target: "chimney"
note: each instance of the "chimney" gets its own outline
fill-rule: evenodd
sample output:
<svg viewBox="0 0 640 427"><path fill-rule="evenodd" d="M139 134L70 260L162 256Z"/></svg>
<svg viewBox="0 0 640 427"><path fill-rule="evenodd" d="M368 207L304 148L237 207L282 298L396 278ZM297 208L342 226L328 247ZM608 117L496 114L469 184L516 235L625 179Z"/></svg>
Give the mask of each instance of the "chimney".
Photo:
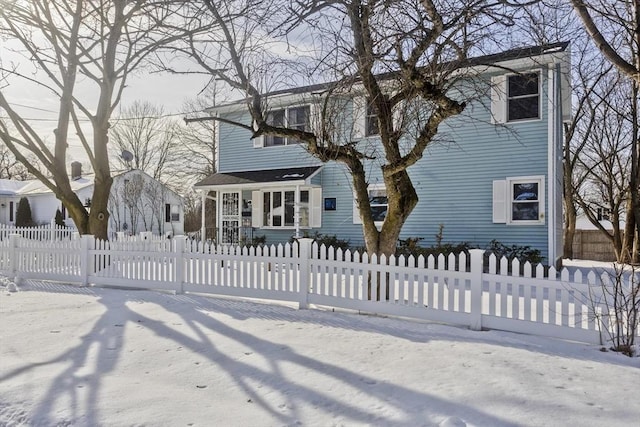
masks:
<svg viewBox="0 0 640 427"><path fill-rule="evenodd" d="M71 176L72 180L76 180L82 177L82 165L81 163L76 161L71 163Z"/></svg>

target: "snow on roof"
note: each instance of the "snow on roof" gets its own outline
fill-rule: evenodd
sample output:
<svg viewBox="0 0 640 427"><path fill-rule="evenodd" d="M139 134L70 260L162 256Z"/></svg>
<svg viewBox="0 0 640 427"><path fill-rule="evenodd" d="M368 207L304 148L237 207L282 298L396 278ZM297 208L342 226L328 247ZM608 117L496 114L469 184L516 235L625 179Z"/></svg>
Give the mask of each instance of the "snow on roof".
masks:
<svg viewBox="0 0 640 427"><path fill-rule="evenodd" d="M7 179L0 179L0 195L10 196L17 195L18 191L32 182L33 181L22 181Z"/></svg>
<svg viewBox="0 0 640 427"><path fill-rule="evenodd" d="M45 194L51 193L51 191L45 184L38 180L29 181L29 184L23 187L17 191L16 195L24 196L28 195L32 195ZM70 183L72 190L77 191L87 187L94 184L94 180L93 176L84 176L80 178L75 180L70 180Z"/></svg>

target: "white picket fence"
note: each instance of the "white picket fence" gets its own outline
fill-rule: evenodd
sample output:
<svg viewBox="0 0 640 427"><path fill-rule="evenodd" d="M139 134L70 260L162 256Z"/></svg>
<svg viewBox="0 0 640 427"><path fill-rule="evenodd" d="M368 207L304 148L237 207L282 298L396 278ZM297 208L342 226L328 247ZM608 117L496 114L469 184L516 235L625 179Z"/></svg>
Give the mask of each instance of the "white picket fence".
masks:
<svg viewBox="0 0 640 427"><path fill-rule="evenodd" d="M51 241L68 239L72 237L74 233L77 233L77 228L60 226L53 223L34 227L18 227L11 225L0 224L0 239L3 240L8 239L11 234L17 234L27 239L36 240L44 240Z"/></svg>
<svg viewBox="0 0 640 427"><path fill-rule="evenodd" d="M76 240L50 241L29 240L13 235L0 241L0 272L16 279L38 279L93 285L167 290L295 302L303 309L312 305L346 309L468 326L475 330L487 328L527 333L600 344L610 336L605 329L612 330L601 277L605 272L591 271L587 273L549 270L546 275L543 267L522 266L516 259L511 265L511 274L507 259L497 260L492 254L485 272L482 250L471 250L468 260L465 254L434 257L380 257L319 246L309 238L295 243L264 247L242 247L218 246L187 240L183 237L130 241L98 241L89 235Z"/></svg>

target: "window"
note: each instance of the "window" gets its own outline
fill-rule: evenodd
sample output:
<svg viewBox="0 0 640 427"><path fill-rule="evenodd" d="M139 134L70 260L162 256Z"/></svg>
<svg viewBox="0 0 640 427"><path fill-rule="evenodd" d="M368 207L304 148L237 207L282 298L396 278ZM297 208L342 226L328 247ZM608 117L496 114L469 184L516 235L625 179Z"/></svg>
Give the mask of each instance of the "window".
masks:
<svg viewBox="0 0 640 427"><path fill-rule="evenodd" d="M599 207L597 209L597 220L600 221L606 220L610 220L610 217L611 213L610 209Z"/></svg>
<svg viewBox="0 0 640 427"><path fill-rule="evenodd" d="M167 204L169 203L165 204L165 222L179 222L180 220L180 209L179 205L177 205Z"/></svg>
<svg viewBox="0 0 640 427"><path fill-rule="evenodd" d="M310 108L307 104L307 106L302 106L270 111L267 115L267 123L274 126L285 127L292 129L304 131L309 130ZM269 135L264 137L264 146L280 146L300 143L300 141L292 138L286 138L278 136L273 136Z"/></svg>
<svg viewBox="0 0 640 427"><path fill-rule="evenodd" d="M514 74L504 74L492 77L491 82L491 119L493 123L502 123L523 121L541 118L541 73L537 71Z"/></svg>
<svg viewBox="0 0 640 427"><path fill-rule="evenodd" d="M270 227L293 227L295 224L295 190L288 191L263 192L263 225ZM309 190L302 190L300 193L300 226L305 227L309 226L308 218Z"/></svg>
<svg viewBox="0 0 640 427"><path fill-rule="evenodd" d="M539 184L536 182L526 182L522 183L511 183L512 195L511 221L537 221L539 217Z"/></svg>
<svg viewBox="0 0 640 427"><path fill-rule="evenodd" d="M378 121L378 117L376 109L370 101L367 101L366 114L365 132L365 136L371 136L379 134Z"/></svg>
<svg viewBox="0 0 640 427"><path fill-rule="evenodd" d="M254 191L252 194L252 227L287 228L293 229L296 225L295 221L296 209L296 191L293 187L288 189L280 189L272 191ZM321 226L321 211L322 205L321 192L321 188L301 189L298 194L298 204L299 226L305 228L313 227L316 228Z"/></svg>
<svg viewBox="0 0 640 427"><path fill-rule="evenodd" d="M369 202L371 207L371 211L374 221L377 225L381 225L384 221L386 217L388 209L388 200L386 190L383 184L377 185L370 185L368 190L369 198ZM357 204L354 197L353 223L357 224L361 223L360 215Z"/></svg>
<svg viewBox="0 0 640 427"><path fill-rule="evenodd" d="M517 177L493 182L493 223L522 224L527 225L544 223L544 177Z"/></svg>
<svg viewBox="0 0 640 427"><path fill-rule="evenodd" d="M528 73L507 76L507 121L514 121L540 118L539 74L537 73Z"/></svg>

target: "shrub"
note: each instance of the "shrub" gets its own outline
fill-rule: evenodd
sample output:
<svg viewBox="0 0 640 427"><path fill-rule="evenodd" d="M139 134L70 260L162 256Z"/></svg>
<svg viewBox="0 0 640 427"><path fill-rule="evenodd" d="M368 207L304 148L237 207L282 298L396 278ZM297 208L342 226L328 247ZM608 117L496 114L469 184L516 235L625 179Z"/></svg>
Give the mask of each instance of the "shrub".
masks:
<svg viewBox="0 0 640 427"><path fill-rule="evenodd" d="M58 226L64 227L66 226L65 222L63 218L62 212L58 209L56 210L55 219L55 224Z"/></svg>
<svg viewBox="0 0 640 427"><path fill-rule="evenodd" d="M538 249L534 249L529 246L523 246L515 245L507 246L494 239L490 242L485 255L488 257L491 253L495 254L498 260L505 256L510 261L516 258L520 261L521 264L528 262L535 266L536 265L543 262L544 258Z"/></svg>
<svg viewBox="0 0 640 427"><path fill-rule="evenodd" d="M29 201L27 198L23 197L19 201L17 208L16 215L16 220L15 225L18 227L31 227L36 225L32 218L32 214Z"/></svg>

